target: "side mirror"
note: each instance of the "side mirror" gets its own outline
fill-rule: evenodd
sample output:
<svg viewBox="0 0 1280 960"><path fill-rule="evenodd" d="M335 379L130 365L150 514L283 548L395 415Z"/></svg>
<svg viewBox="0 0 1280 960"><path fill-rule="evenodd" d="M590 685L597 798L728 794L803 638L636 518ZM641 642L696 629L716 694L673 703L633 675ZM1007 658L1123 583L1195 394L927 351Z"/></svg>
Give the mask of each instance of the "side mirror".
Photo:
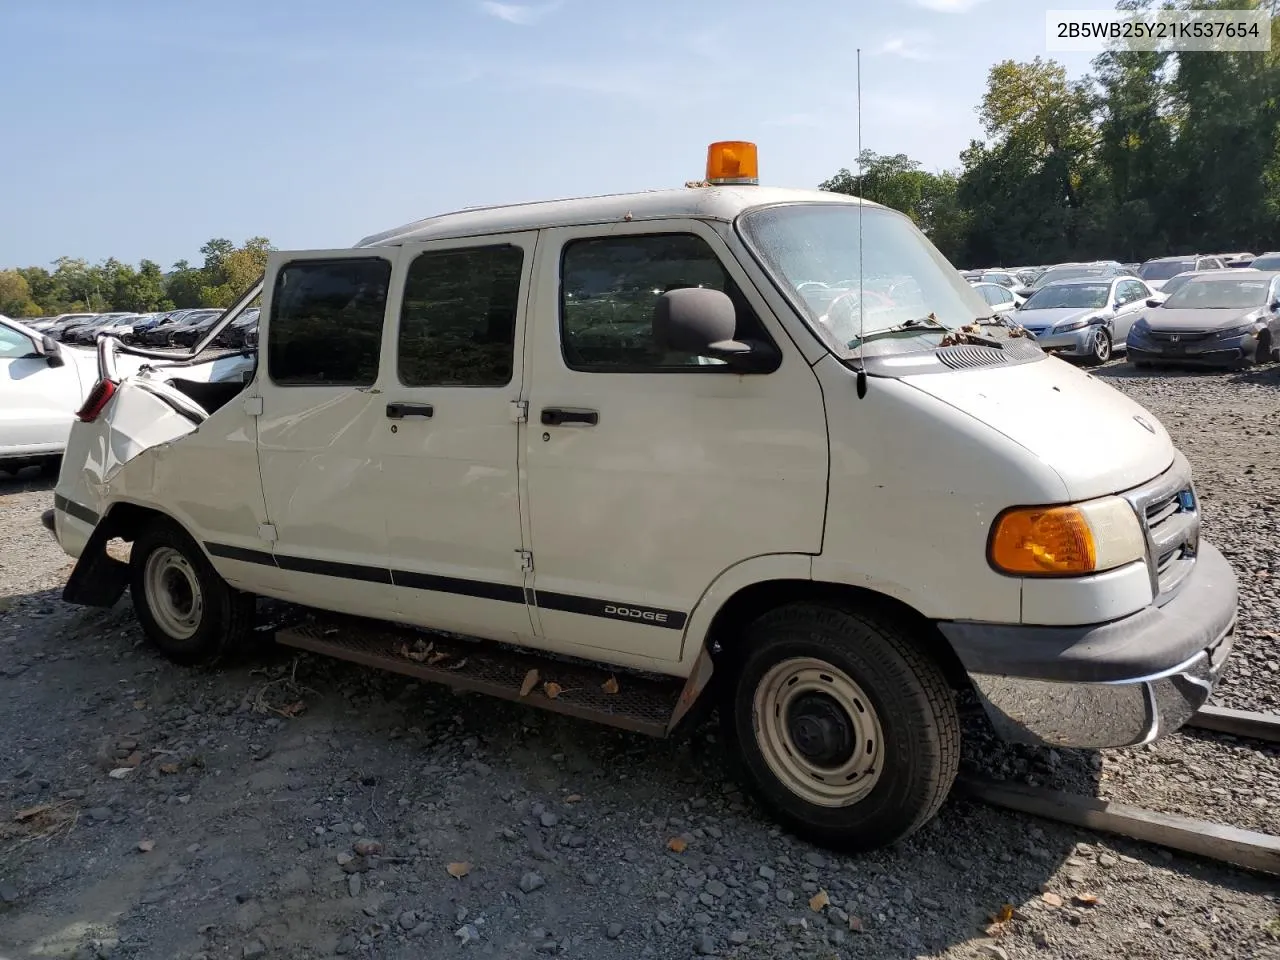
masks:
<svg viewBox="0 0 1280 960"><path fill-rule="evenodd" d="M36 348L36 353L45 358L49 367L59 367L65 365L65 360L62 354L60 344L48 334L43 334Z"/></svg>
<svg viewBox="0 0 1280 960"><path fill-rule="evenodd" d="M1158 298L1148 298L1146 301L1146 305L1153 308L1158 307L1163 303L1162 299Z"/></svg>
<svg viewBox="0 0 1280 960"><path fill-rule="evenodd" d="M1274 312L1280 312L1280 299L1272 301L1269 306L1269 309Z"/></svg>
<svg viewBox="0 0 1280 960"><path fill-rule="evenodd" d="M655 304L652 325L653 338L663 349L723 359L730 368L743 372L763 372L775 369L780 358L775 348L765 343L735 340L736 325L736 310L730 298L723 292L707 288L678 288L662 294Z"/></svg>

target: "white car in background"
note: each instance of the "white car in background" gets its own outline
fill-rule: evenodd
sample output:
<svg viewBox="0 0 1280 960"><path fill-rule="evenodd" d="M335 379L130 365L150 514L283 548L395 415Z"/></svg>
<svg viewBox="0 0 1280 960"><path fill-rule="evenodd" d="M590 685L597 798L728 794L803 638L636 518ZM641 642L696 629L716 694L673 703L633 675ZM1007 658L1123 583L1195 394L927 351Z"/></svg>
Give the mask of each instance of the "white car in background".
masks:
<svg viewBox="0 0 1280 960"><path fill-rule="evenodd" d="M0 315L0 473L10 473L31 465L40 465L47 474L55 474L76 414L99 377L96 351L62 344L20 322ZM184 380L215 381L238 379L250 366L248 359L240 356L211 360L180 369ZM145 364L157 362L124 355L119 359L136 372Z"/></svg>

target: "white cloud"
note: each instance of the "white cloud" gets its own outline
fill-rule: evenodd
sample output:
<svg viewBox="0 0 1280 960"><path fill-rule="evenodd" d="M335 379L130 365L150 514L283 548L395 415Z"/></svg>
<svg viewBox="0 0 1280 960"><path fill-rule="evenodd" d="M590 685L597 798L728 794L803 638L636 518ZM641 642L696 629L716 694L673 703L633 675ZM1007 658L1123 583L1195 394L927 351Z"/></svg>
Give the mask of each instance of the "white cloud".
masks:
<svg viewBox="0 0 1280 960"><path fill-rule="evenodd" d="M986 0L914 0L918 5L934 11L946 13L966 13Z"/></svg>
<svg viewBox="0 0 1280 960"><path fill-rule="evenodd" d="M496 18L512 24L521 25L529 25L534 23L555 11L560 5L559 1L540 5L535 5L497 2L497 0L482 0L480 7L484 12Z"/></svg>
<svg viewBox="0 0 1280 960"><path fill-rule="evenodd" d="M907 60L922 61L928 59L927 39L922 37L896 36L888 39L873 52L882 55L896 56Z"/></svg>

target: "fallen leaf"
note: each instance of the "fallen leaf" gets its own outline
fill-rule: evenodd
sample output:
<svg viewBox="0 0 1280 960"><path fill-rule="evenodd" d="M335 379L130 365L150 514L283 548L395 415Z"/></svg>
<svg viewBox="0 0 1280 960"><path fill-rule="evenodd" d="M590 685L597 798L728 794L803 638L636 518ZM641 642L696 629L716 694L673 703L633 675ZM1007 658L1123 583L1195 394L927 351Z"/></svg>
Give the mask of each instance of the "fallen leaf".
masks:
<svg viewBox="0 0 1280 960"><path fill-rule="evenodd" d="M306 709L306 704L302 701L298 701L280 708L279 713L289 718L295 717L301 713Z"/></svg>
<svg viewBox="0 0 1280 960"><path fill-rule="evenodd" d="M135 751L120 762L123 767L137 768L142 762L142 757L140 753Z"/></svg>
<svg viewBox="0 0 1280 960"><path fill-rule="evenodd" d="M24 822L50 810L52 806L48 804L44 804L21 810L15 813L14 820L18 822Z"/></svg>
<svg viewBox="0 0 1280 960"><path fill-rule="evenodd" d="M1081 906L1086 906L1091 907L1097 904L1098 898L1095 894L1086 892L1077 894L1073 898L1075 903Z"/></svg>
<svg viewBox="0 0 1280 960"><path fill-rule="evenodd" d="M575 803L579 802L584 798L578 794L570 794L564 798L564 803Z"/></svg>
<svg viewBox="0 0 1280 960"><path fill-rule="evenodd" d="M410 649L404 644L401 645L400 651L401 655L416 662L425 662L432 654L433 644L428 644L424 645L422 641L416 641L414 649Z"/></svg>
<svg viewBox="0 0 1280 960"><path fill-rule="evenodd" d="M525 697L538 685L539 679L539 672L536 668L532 668L526 674L520 688L519 697Z"/></svg>
<svg viewBox="0 0 1280 960"><path fill-rule="evenodd" d="M133 703L133 708L136 710L144 710L147 705L147 700L134 700Z"/></svg>
<svg viewBox="0 0 1280 960"><path fill-rule="evenodd" d="M610 676L602 685L602 689L606 694L615 695L619 693L619 686L618 682L614 676Z"/></svg>
<svg viewBox="0 0 1280 960"><path fill-rule="evenodd" d="M463 669L468 664L468 658L464 658L448 666L448 670L455 671Z"/></svg>
<svg viewBox="0 0 1280 960"><path fill-rule="evenodd" d="M450 654L440 651L432 652L427 660L428 665L435 665L449 658Z"/></svg>
<svg viewBox="0 0 1280 960"><path fill-rule="evenodd" d="M460 879L470 873L472 868L472 864L465 862L453 862L448 864L447 871L450 876Z"/></svg>
<svg viewBox="0 0 1280 960"><path fill-rule="evenodd" d="M1064 903L1063 898L1058 894L1051 892L1046 892L1042 894L1041 899L1047 904L1052 907L1061 907Z"/></svg>
<svg viewBox="0 0 1280 960"><path fill-rule="evenodd" d="M155 841L148 839L144 839L138 843L137 847L140 852L145 853L151 852L155 846Z"/></svg>
<svg viewBox="0 0 1280 960"><path fill-rule="evenodd" d="M563 692L563 688L558 684L552 681L550 681L543 684L543 691L548 699L555 699Z"/></svg>
<svg viewBox="0 0 1280 960"><path fill-rule="evenodd" d="M1006 932L1006 928L1004 924L997 922L989 925L984 929L984 933L987 937L996 938L1004 936Z"/></svg>
<svg viewBox="0 0 1280 960"><path fill-rule="evenodd" d="M161 774L172 775L179 773L179 765L175 763L160 764L158 768Z"/></svg>
<svg viewBox="0 0 1280 960"><path fill-rule="evenodd" d="M821 912L823 908L829 904L829 897L825 890L820 890L809 900L809 908L814 912Z"/></svg>
<svg viewBox="0 0 1280 960"><path fill-rule="evenodd" d="M682 853L687 849L688 843L682 838L677 836L670 839L667 844L668 848L672 851L678 854Z"/></svg>
<svg viewBox="0 0 1280 960"><path fill-rule="evenodd" d="M113 779L122 780L129 776L134 772L134 768L130 767L120 767L114 769L109 772L108 776Z"/></svg>
<svg viewBox="0 0 1280 960"><path fill-rule="evenodd" d="M997 914L991 918L996 923L1006 923L1011 920L1014 914L1014 907L1007 903L1002 905Z"/></svg>

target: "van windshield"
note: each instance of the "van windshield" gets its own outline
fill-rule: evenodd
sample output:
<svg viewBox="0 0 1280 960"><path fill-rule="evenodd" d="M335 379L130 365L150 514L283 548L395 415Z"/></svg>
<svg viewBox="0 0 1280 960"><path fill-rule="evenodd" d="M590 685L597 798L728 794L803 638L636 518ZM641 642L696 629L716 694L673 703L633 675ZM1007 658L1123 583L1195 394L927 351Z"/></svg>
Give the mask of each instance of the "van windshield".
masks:
<svg viewBox="0 0 1280 960"><path fill-rule="evenodd" d="M933 349L948 331L992 314L992 309L905 215L882 208L865 206L860 222L858 205L838 203L799 203L756 208L741 215L738 226L778 285L803 306L806 321L839 356L879 356Z"/></svg>

